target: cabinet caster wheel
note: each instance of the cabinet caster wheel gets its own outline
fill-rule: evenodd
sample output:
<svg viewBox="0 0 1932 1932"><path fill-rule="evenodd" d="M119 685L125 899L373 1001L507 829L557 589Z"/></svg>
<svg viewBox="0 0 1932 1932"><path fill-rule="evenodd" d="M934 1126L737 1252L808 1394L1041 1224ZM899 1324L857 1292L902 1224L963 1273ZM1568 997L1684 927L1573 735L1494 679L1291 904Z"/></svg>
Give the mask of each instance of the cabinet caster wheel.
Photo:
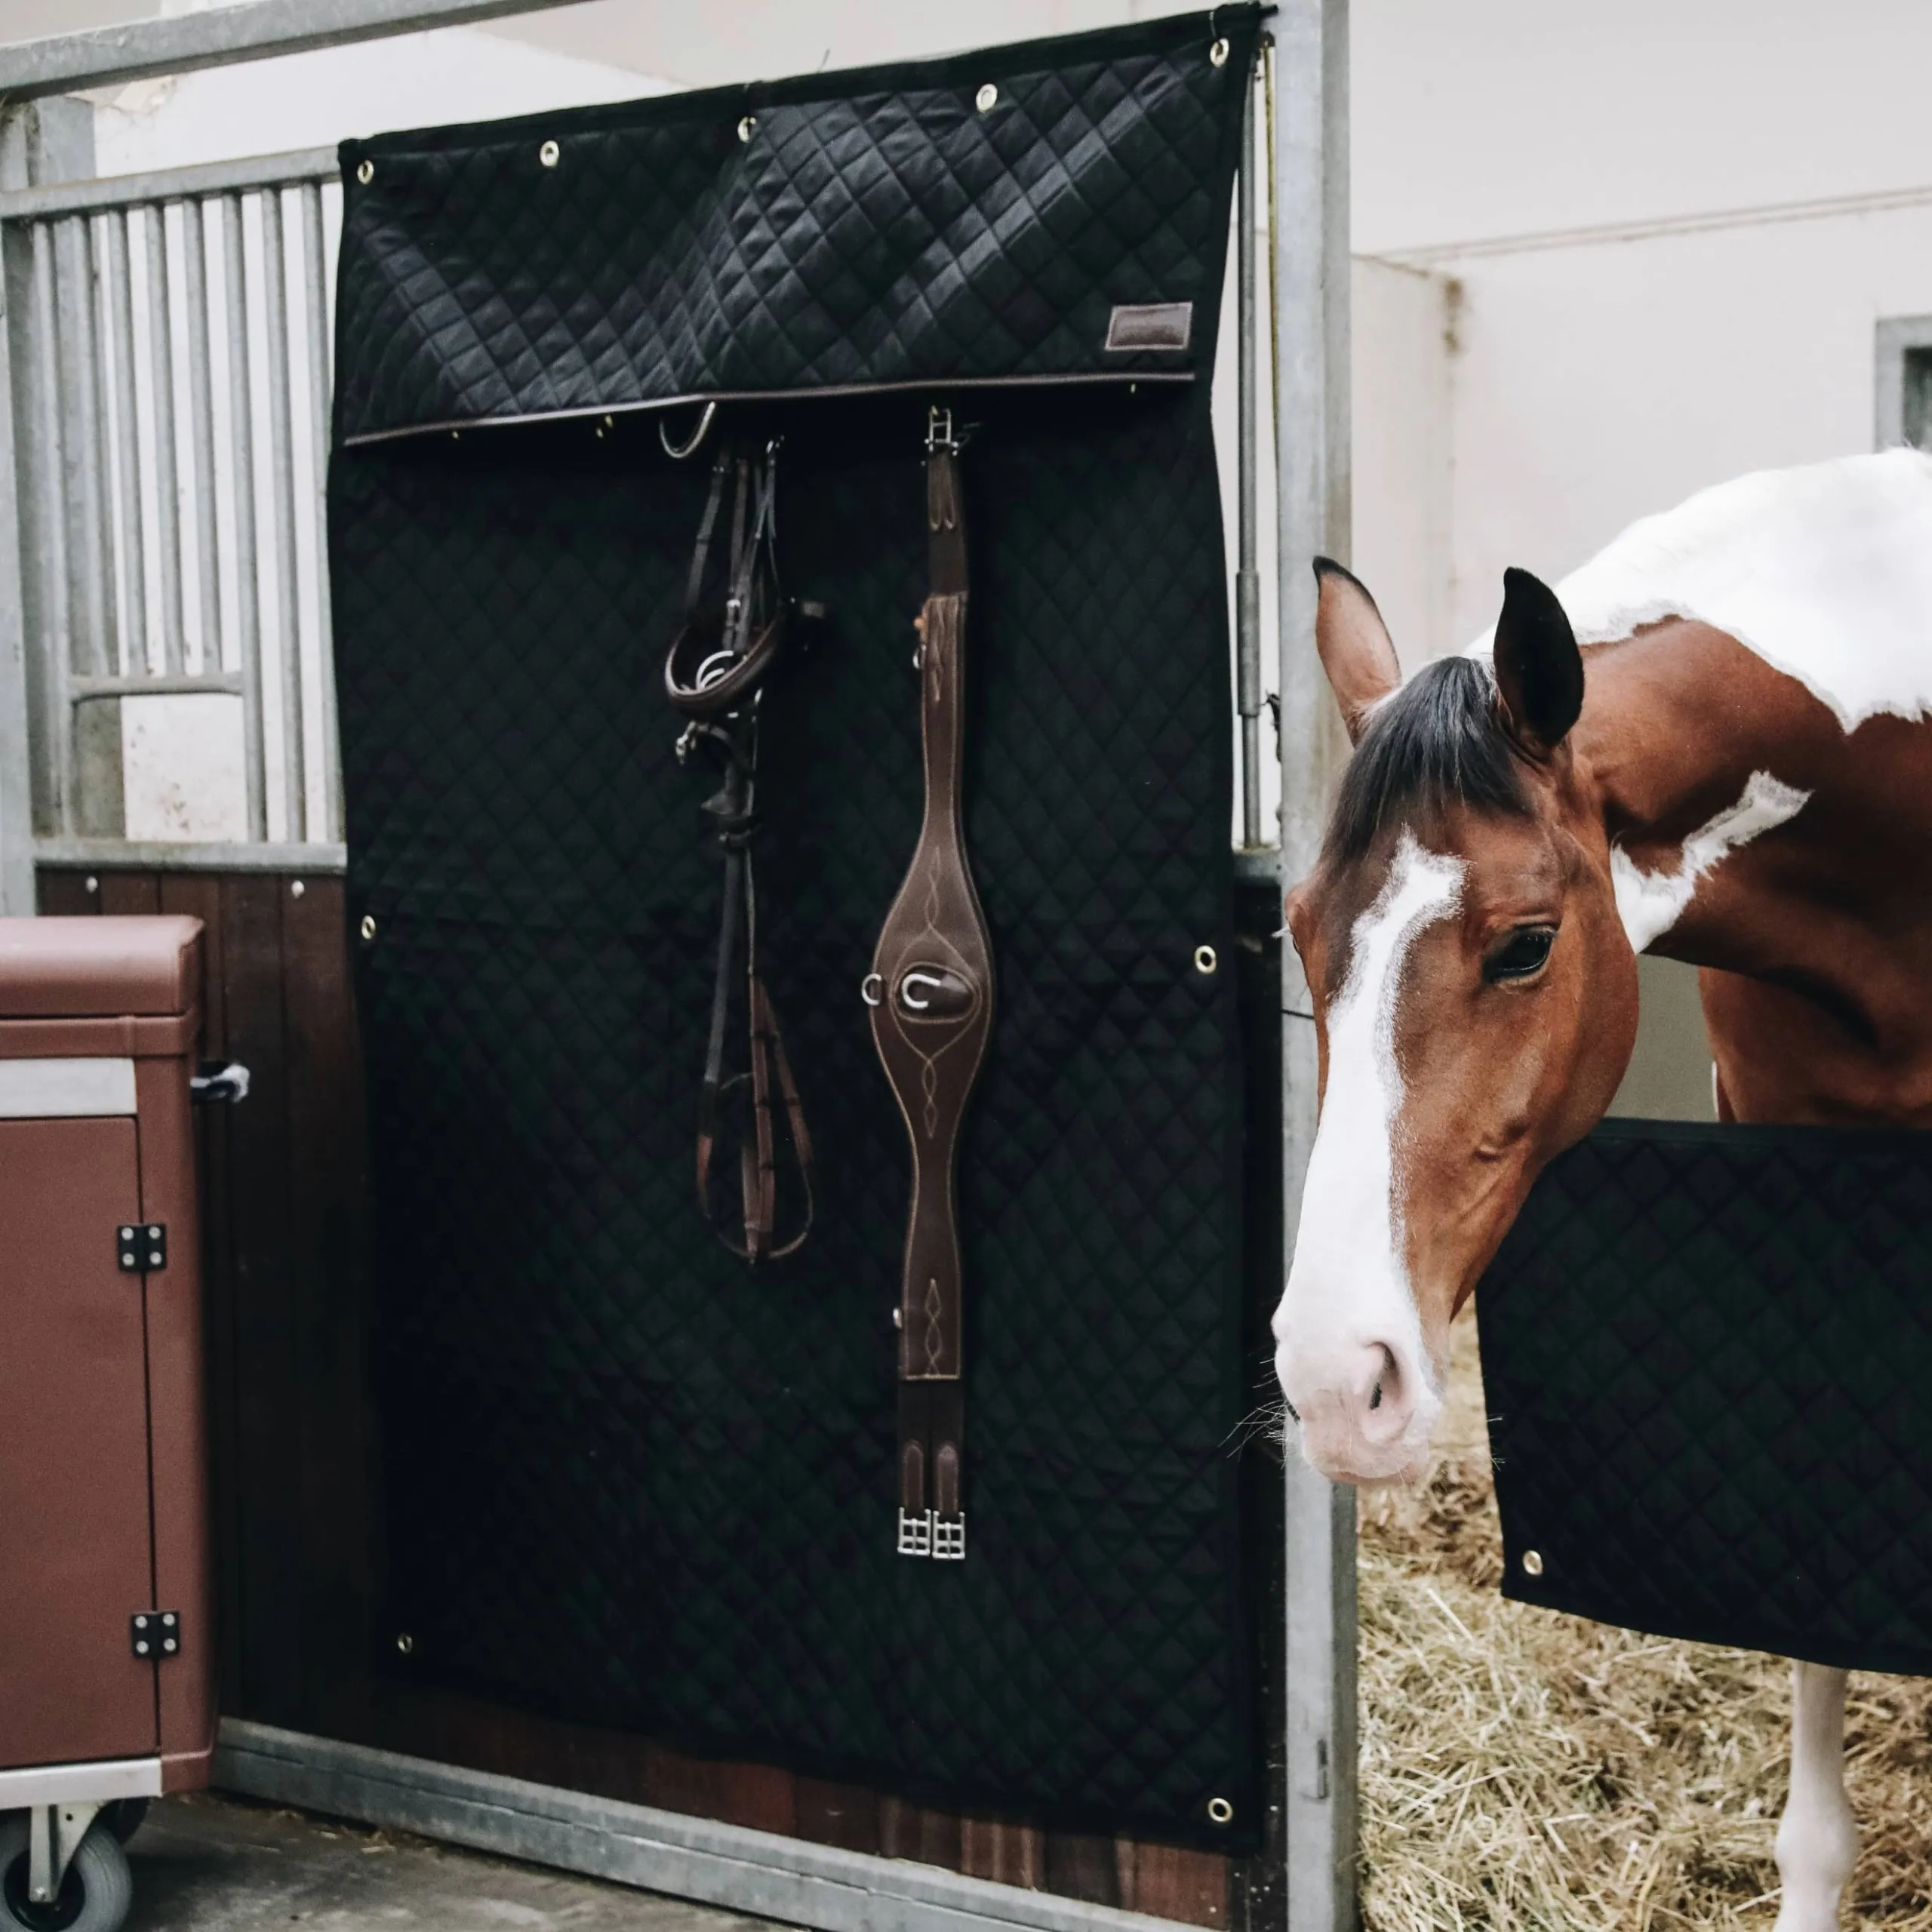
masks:
<svg viewBox="0 0 1932 1932"><path fill-rule="evenodd" d="M138 1830L149 1810L151 1800L144 1797L115 1800L103 1806L98 1820L122 1846L127 1844Z"/></svg>
<svg viewBox="0 0 1932 1932"><path fill-rule="evenodd" d="M127 1856L112 1830L101 1829L100 1821L86 1833L69 1865L57 1898L49 1903L37 1903L29 1897L29 1825L26 1816L16 1814L0 1824L0 1932L119 1932L131 1906L132 1880Z"/></svg>

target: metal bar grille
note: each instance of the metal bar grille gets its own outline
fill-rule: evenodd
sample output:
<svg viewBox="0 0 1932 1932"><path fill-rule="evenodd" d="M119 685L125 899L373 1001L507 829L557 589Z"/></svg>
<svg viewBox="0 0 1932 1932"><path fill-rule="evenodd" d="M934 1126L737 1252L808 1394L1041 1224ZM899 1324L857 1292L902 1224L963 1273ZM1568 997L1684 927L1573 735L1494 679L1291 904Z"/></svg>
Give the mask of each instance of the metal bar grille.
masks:
<svg viewBox="0 0 1932 1932"><path fill-rule="evenodd" d="M19 448L25 605L41 695L29 723L37 832L43 839L123 832L130 838L297 843L338 836L340 822L322 491L330 407L328 253L340 208L331 153L303 154L0 195L0 219L30 280L29 299L8 323L29 405ZM143 734L188 734L220 747L189 802L145 798L138 780ZM167 705L198 706L191 724Z"/></svg>

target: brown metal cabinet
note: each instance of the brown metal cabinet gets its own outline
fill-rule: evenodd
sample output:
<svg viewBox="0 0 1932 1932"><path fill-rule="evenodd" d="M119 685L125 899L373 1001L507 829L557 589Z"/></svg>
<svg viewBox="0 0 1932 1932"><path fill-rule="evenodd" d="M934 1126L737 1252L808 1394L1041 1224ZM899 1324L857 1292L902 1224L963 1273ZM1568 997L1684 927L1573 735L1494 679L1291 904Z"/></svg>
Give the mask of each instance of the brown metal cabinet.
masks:
<svg viewBox="0 0 1932 1932"><path fill-rule="evenodd" d="M199 1027L201 922L186 918L0 919L0 1927L58 1922L94 1931L115 1924L126 1909L127 1868L115 1836L137 1817L140 1799L206 1783L215 1719L202 1367L199 1225L190 1091Z"/></svg>

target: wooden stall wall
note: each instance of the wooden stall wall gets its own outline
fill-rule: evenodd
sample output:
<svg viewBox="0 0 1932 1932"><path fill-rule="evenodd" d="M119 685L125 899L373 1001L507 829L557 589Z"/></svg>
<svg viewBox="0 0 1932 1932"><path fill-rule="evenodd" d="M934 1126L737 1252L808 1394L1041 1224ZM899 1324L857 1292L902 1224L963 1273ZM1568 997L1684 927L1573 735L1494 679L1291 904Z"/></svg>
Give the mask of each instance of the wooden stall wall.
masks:
<svg viewBox="0 0 1932 1932"><path fill-rule="evenodd" d="M884 1794L758 1765L694 1759L631 1734L558 1723L478 1700L401 1684L371 1666L388 1635L379 1629L378 1444L368 1396L363 1112L343 878L327 874L42 868L38 907L47 915L189 913L205 924L203 1057L247 1065L251 1091L238 1107L205 1109L200 1118L207 1203L208 1343L223 1710L261 1722L884 1855L1208 1927L1260 1932L1279 1917L1266 1857L1238 1865L1214 1854L927 1810Z"/></svg>

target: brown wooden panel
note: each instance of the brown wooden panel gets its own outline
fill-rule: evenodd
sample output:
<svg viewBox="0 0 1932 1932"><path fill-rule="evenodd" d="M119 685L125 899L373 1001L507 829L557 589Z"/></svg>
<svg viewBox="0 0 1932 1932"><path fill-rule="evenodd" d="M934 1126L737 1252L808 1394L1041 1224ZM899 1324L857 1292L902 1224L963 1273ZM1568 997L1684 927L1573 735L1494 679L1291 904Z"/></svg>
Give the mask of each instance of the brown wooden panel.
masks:
<svg viewBox="0 0 1932 1932"><path fill-rule="evenodd" d="M270 874L232 874L222 880L223 951L227 1052L251 1068L251 1094L229 1121L229 1218L234 1260L232 1381L227 1395L237 1410L235 1542L228 1558L238 1567L241 1621L238 1678L226 1687L232 1713L299 1728L304 1719L301 1551L304 1532L300 1430L306 1367L300 1355L301 1328L291 1284L312 1278L293 1259L288 1210L291 1175L287 1057L284 1017L281 917L288 881Z"/></svg>
<svg viewBox="0 0 1932 1932"><path fill-rule="evenodd" d="M878 1794L867 1787L827 1782L801 1776L795 1780L795 1829L799 1836L812 1841L871 1854L880 1850Z"/></svg>
<svg viewBox="0 0 1932 1932"><path fill-rule="evenodd" d="M886 1856L912 1860L957 1871L961 1867L961 1820L957 1815L927 1809L882 1793L878 1804L880 1851Z"/></svg>
<svg viewBox="0 0 1932 1932"><path fill-rule="evenodd" d="M88 875L78 871L42 869L38 873L36 898L38 912L45 916L83 916L98 914L100 909L98 891L89 891L87 884Z"/></svg>
<svg viewBox="0 0 1932 1932"><path fill-rule="evenodd" d="M1029 1889L1042 1889L1046 1876L1044 1833L1037 1828L1013 1823L967 1818L961 1824L961 1870L968 1875Z"/></svg>
<svg viewBox="0 0 1932 1932"><path fill-rule="evenodd" d="M1229 1919L1230 1863L1225 1856L1178 1847L1143 1843L1123 1838L1115 1841L1120 1904L1127 1909L1191 1924L1214 1927L1226 1927Z"/></svg>
<svg viewBox="0 0 1932 1932"><path fill-rule="evenodd" d="M720 1807L717 1815L734 1823L788 1835L795 1834L795 1780L792 1773L772 1766L725 1762L718 1766Z"/></svg>
<svg viewBox="0 0 1932 1932"><path fill-rule="evenodd" d="M204 1331L211 1439L211 1502L216 1552L217 1632L220 1681L232 1708L238 1708L243 1612L237 1553L240 1546L239 1497L236 1475L242 1455L235 1387L235 1274L229 1140L235 1122L234 1112L226 1109L197 1109L196 1124L202 1191ZM159 877L161 910L198 917L202 921L202 1054L210 1060L229 1058L224 921L220 879L217 875L169 872Z"/></svg>
<svg viewBox="0 0 1932 1932"><path fill-rule="evenodd" d="M373 1464L362 1256L363 1106L352 996L343 880L325 876L281 880L284 1035L286 1057L288 1174L285 1284L302 1375L298 1418L303 1528L300 1586L306 1706L313 1724L337 1709L361 1672L373 1638Z"/></svg>
<svg viewBox="0 0 1932 1932"><path fill-rule="evenodd" d="M1045 1890L1094 1903L1115 1906L1121 1903L1117 1842L1112 1838L1063 1832L1049 1832L1045 1837Z"/></svg>
<svg viewBox="0 0 1932 1932"><path fill-rule="evenodd" d="M100 912L109 915L152 915L161 910L159 878L155 872L108 871L98 874Z"/></svg>
<svg viewBox="0 0 1932 1932"><path fill-rule="evenodd" d="M766 1830L791 1834L796 1827L792 1774L776 1768L696 1757L648 1741L642 1748L646 1801L670 1809Z"/></svg>
<svg viewBox="0 0 1932 1932"><path fill-rule="evenodd" d="M221 940L220 884L218 878L208 875L167 873L155 875L158 912L198 918L204 924L202 956L203 980L200 995L203 1019L203 1052L211 1056L220 1052L226 1036Z"/></svg>

